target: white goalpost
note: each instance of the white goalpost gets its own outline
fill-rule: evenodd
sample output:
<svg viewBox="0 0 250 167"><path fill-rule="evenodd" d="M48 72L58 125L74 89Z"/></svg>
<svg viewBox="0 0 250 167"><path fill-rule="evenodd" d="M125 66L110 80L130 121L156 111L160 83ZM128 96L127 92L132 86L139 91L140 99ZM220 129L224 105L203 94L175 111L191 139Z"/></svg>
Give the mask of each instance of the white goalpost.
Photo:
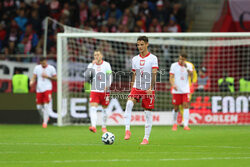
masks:
<svg viewBox="0 0 250 167"><path fill-rule="evenodd" d="M83 123L84 124L89 123L88 114L88 93L84 92L84 72L93 58L93 52L97 49L102 51L104 55L104 60L108 61L111 65L114 77L111 89L111 95L116 105L118 102L122 109L125 110L126 97L130 91L128 86L130 81L131 61L132 57L137 55L136 41L139 36L147 36L149 39L149 51L158 57L159 67L157 78L155 107L154 111L168 113L172 110L169 77L169 71L170 65L178 60L178 56L180 52L184 52L188 54L188 59L194 66L197 72L197 77L192 80L192 98L190 102L190 120L191 124L250 124L250 117L249 113L250 103L249 88L245 88L244 84L250 82L250 33L95 33L91 32L85 33L73 33L65 31L65 33L57 33L57 69L58 73L57 90L57 109L58 117L57 122L59 126ZM141 105L137 104L134 108L135 111L142 111ZM230 85L220 79L224 77L227 78ZM159 120L164 122L159 114ZM167 120L165 124L170 124Z"/></svg>

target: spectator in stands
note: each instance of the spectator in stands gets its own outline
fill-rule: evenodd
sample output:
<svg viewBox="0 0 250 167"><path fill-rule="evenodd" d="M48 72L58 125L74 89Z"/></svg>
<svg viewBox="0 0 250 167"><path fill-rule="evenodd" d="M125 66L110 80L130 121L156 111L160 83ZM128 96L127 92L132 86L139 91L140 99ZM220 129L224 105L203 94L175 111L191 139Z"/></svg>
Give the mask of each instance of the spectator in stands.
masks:
<svg viewBox="0 0 250 167"><path fill-rule="evenodd" d="M89 15L89 11L88 6L84 3L86 2L81 2L80 5L79 11L80 9L79 14L80 24L83 25L85 25L88 19Z"/></svg>
<svg viewBox="0 0 250 167"><path fill-rule="evenodd" d="M95 31L108 32L162 32L179 32L180 30L178 23L182 26L182 22L185 22L185 9L186 5L185 2L172 0L145 1L131 0L123 0L119 1L107 0L102 1L100 0L91 1L87 0L86 1L70 0L66 1L54 0L49 1L43 0L30 1L26 0L2 0L0 3L0 23L4 23L5 27L0 29L0 49L2 53L11 54L28 52L23 49L26 45L26 50L30 50L28 46L29 46L30 37L24 36L28 30L26 30L26 26L31 24L33 28L33 33L37 38L41 39L44 29L44 20L46 16L50 16L63 24L66 24L72 26ZM51 43L51 39L55 38L57 32L61 31L59 27L53 25L49 22L48 34L49 32L48 45ZM33 37L32 39L32 48L30 52L34 53L36 49ZM169 13L173 13L173 17L168 25ZM48 46L48 53L51 49ZM54 48L54 43L52 47Z"/></svg>
<svg viewBox="0 0 250 167"><path fill-rule="evenodd" d="M177 32L181 32L181 28L180 27L176 22L176 18L172 15L171 14L169 24L168 25L164 27L164 32L171 32L176 33Z"/></svg>
<svg viewBox="0 0 250 167"><path fill-rule="evenodd" d="M18 12L18 16L14 18L16 19L15 20L19 28L24 32L25 30L26 25L28 21L27 17L25 15L25 10L24 9L20 9Z"/></svg>
<svg viewBox="0 0 250 167"><path fill-rule="evenodd" d="M42 32L41 27L41 20L39 18L38 12L37 10L33 10L31 13L31 19L30 17L28 23L32 25L33 28L38 35L39 36L40 36Z"/></svg>
<svg viewBox="0 0 250 167"><path fill-rule="evenodd" d="M151 18L153 14L152 8L152 4L150 7L150 2L148 1L143 1L143 2L140 7L139 10L139 14L142 18L143 15L144 24L145 24L147 29L149 28L149 24L151 23L151 19L153 18Z"/></svg>
<svg viewBox="0 0 250 167"><path fill-rule="evenodd" d="M96 24L101 27L102 25L106 23L106 22L103 23L104 18L101 13L100 10L97 5L92 5L90 12L90 16L88 20L94 20L98 23Z"/></svg>
<svg viewBox="0 0 250 167"><path fill-rule="evenodd" d="M16 7L15 9L16 5L15 7L15 1L13 0L4 0L3 3L3 13L7 13L5 14L10 15L14 12L15 12Z"/></svg>
<svg viewBox="0 0 250 167"><path fill-rule="evenodd" d="M114 17L118 22L122 16L122 13L120 9L116 7L116 3L113 1L111 1L110 6L110 7L105 14L105 20L108 20L109 17Z"/></svg>
<svg viewBox="0 0 250 167"><path fill-rule="evenodd" d="M250 93L250 76L249 67L245 70L244 75L239 81L240 92L246 92Z"/></svg>
<svg viewBox="0 0 250 167"><path fill-rule="evenodd" d="M132 11L133 16L134 16L138 15L139 11L139 4L137 0L132 0L132 2L130 6L129 7L130 11L131 9Z"/></svg>
<svg viewBox="0 0 250 167"><path fill-rule="evenodd" d="M204 92L202 91L209 91L210 89L211 82L209 77L206 73L207 71L205 67L202 67L199 71L198 79L197 84L198 85L194 87L198 87L196 89L196 91Z"/></svg>
<svg viewBox="0 0 250 167"><path fill-rule="evenodd" d="M124 11L124 13L121 19L120 25L125 28L126 27L130 32L133 28L134 26L134 20L135 22L133 15L132 16L132 11L128 8L127 7ZM122 30L121 32L123 32Z"/></svg>
<svg viewBox="0 0 250 167"><path fill-rule="evenodd" d="M4 40L6 35L6 30L3 28L5 27L4 23L0 23L0 52L3 47Z"/></svg>
<svg viewBox="0 0 250 167"><path fill-rule="evenodd" d="M13 93L28 93L29 91L29 80L28 76L22 73L21 69L17 68L15 71L15 73L12 78L12 87Z"/></svg>
<svg viewBox="0 0 250 167"><path fill-rule="evenodd" d="M157 18L159 22L160 25L162 26L166 23L168 22L170 14L169 15L170 11L169 9L164 7L164 4L162 0L158 0L156 4L156 8L157 7L155 11L154 12L154 18Z"/></svg>
<svg viewBox="0 0 250 167"><path fill-rule="evenodd" d="M50 13L49 8L45 2L45 0L37 0L37 3L34 4L38 4L34 6L38 6L35 8L38 8L39 17L42 22L47 15L48 17L49 11Z"/></svg>
<svg viewBox="0 0 250 167"><path fill-rule="evenodd" d="M32 25L28 25L26 28L26 29L25 33L22 34L20 38L20 42L24 44L24 54L28 54L29 53L34 52L39 40L37 35L33 30Z"/></svg>
<svg viewBox="0 0 250 167"><path fill-rule="evenodd" d="M231 92L231 93L235 92L234 85L234 79L233 77L229 77L227 73L228 72L223 72L222 76L223 77L219 79L218 82L219 90L222 92Z"/></svg>
<svg viewBox="0 0 250 167"><path fill-rule="evenodd" d="M177 24L179 24L183 32L184 31L186 30L186 26L185 22L186 18L186 6L185 1L180 1L178 2L173 4L173 8L172 13L176 19Z"/></svg>
<svg viewBox="0 0 250 167"><path fill-rule="evenodd" d="M50 16L55 19L58 20L60 16L60 2L57 0L52 0L49 5L50 12Z"/></svg>
<svg viewBox="0 0 250 167"><path fill-rule="evenodd" d="M160 24L161 23L159 23L157 18L153 18L151 23L149 27L149 32L162 32L162 28Z"/></svg>
<svg viewBox="0 0 250 167"><path fill-rule="evenodd" d="M107 26L109 30L109 32L116 32L117 30L117 24L116 26L117 21L115 17L109 17L108 20L106 27Z"/></svg>

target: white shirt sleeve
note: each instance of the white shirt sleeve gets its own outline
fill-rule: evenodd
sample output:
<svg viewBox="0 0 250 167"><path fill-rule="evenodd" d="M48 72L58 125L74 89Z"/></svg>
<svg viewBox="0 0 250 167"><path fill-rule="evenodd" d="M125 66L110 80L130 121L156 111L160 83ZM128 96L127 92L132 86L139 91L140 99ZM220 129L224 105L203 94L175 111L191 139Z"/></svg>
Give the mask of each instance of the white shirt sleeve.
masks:
<svg viewBox="0 0 250 167"><path fill-rule="evenodd" d="M93 68L93 64L91 63L89 63L87 68Z"/></svg>
<svg viewBox="0 0 250 167"><path fill-rule="evenodd" d="M52 71L51 69L52 73L52 77L53 76L57 75L56 70L54 66L52 66Z"/></svg>
<svg viewBox="0 0 250 167"><path fill-rule="evenodd" d="M135 67L136 69L135 64L135 59L133 57L132 62L132 71L135 71L136 70Z"/></svg>
<svg viewBox="0 0 250 167"><path fill-rule="evenodd" d="M159 68L158 65L158 61L157 57L154 57L152 64L152 68L157 67L157 70Z"/></svg>
<svg viewBox="0 0 250 167"><path fill-rule="evenodd" d="M193 69L192 65L188 63L187 65L187 69L190 71L193 71Z"/></svg>
<svg viewBox="0 0 250 167"><path fill-rule="evenodd" d="M37 69L38 66L35 66L33 73L33 74L37 75L37 71L38 67Z"/></svg>
<svg viewBox="0 0 250 167"><path fill-rule="evenodd" d="M112 72L111 66L108 62L106 68L106 73L111 74L109 73L113 73Z"/></svg>
<svg viewBox="0 0 250 167"><path fill-rule="evenodd" d="M168 73L173 74L175 73L173 64L171 64L170 71L170 72Z"/></svg>

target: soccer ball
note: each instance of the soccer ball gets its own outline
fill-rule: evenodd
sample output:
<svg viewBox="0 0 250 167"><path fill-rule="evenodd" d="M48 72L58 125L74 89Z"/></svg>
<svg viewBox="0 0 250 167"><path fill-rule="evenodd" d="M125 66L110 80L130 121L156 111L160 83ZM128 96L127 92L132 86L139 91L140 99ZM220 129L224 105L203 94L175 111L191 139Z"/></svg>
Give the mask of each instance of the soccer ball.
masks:
<svg viewBox="0 0 250 167"><path fill-rule="evenodd" d="M115 138L114 134L111 133L111 132L107 132L103 134L102 137L102 141L104 144L111 145L114 143Z"/></svg>

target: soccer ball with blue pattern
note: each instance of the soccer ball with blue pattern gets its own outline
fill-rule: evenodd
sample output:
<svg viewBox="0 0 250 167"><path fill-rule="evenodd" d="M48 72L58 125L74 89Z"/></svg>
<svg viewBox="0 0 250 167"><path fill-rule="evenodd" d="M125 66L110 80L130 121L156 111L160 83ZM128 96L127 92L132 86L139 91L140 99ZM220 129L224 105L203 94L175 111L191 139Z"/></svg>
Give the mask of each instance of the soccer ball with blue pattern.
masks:
<svg viewBox="0 0 250 167"><path fill-rule="evenodd" d="M114 134L111 133L111 132L107 132L103 134L102 137L102 141L104 144L111 145L114 143L115 138Z"/></svg>

